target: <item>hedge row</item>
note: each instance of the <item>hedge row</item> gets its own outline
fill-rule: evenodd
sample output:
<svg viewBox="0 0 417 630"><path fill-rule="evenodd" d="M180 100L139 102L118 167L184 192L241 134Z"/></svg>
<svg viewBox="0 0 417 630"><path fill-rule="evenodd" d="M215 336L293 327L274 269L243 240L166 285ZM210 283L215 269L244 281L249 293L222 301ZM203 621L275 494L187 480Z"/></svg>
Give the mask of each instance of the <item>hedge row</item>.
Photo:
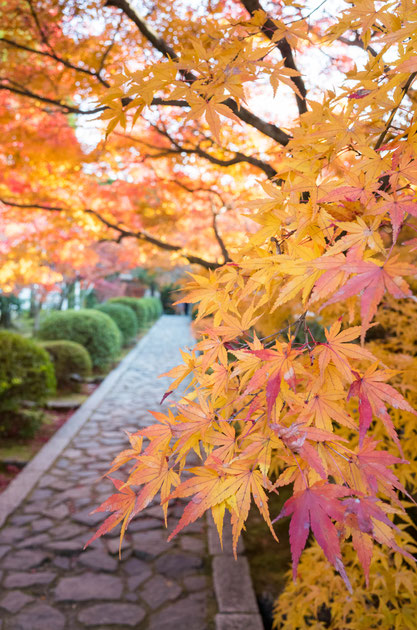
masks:
<svg viewBox="0 0 417 630"><path fill-rule="evenodd" d="M40 325L38 335L40 339L49 341L62 340L68 340L81 344L88 352L91 358L93 367L102 368L117 357L121 347L122 335L118 327L109 315L92 309L83 309L77 311L73 310L52 312L43 319Z"/></svg>
<svg viewBox="0 0 417 630"><path fill-rule="evenodd" d="M145 328L162 314L162 305L158 297L139 298L124 296L109 299L107 303L124 305L132 309L135 314L137 321L140 330Z"/></svg>
<svg viewBox="0 0 417 630"><path fill-rule="evenodd" d="M92 367L103 368L118 356L122 343L126 345L136 336L138 329L146 327L162 313L162 306L159 298L133 298L126 297L113 299L92 309L74 310L51 312L42 320L38 334L41 345L16 333L0 330L0 436L20 435L27 438L32 435L41 422L41 413L33 410L33 405L42 405L50 395L55 393L57 384L60 390L77 390L80 382L91 374Z"/></svg>
<svg viewBox="0 0 417 630"><path fill-rule="evenodd" d="M102 312L111 317L121 332L123 340L123 345L128 345L131 340L137 335L139 326L134 311L127 306L119 303L111 303L107 302L96 306L93 309Z"/></svg>

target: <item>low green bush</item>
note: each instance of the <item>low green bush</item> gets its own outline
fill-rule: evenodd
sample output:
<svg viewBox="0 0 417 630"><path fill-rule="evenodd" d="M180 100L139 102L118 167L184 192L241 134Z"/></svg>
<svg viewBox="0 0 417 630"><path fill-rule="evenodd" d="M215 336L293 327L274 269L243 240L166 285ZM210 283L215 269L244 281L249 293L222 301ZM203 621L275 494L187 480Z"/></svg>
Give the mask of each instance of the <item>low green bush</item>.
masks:
<svg viewBox="0 0 417 630"><path fill-rule="evenodd" d="M155 320L161 315L162 311L162 305L158 297L146 297L141 299L145 304L150 314L150 319Z"/></svg>
<svg viewBox="0 0 417 630"><path fill-rule="evenodd" d="M80 383L72 377L77 376L85 378L91 375L92 367L92 363L91 358L87 350L80 344L76 342L67 340L51 341L43 342L42 346L49 354L53 363L58 389L63 390L79 391L80 387Z"/></svg>
<svg viewBox="0 0 417 630"><path fill-rule="evenodd" d="M110 298L107 303L116 304L121 304L128 307L132 309L135 314L138 324L139 330L146 328L146 327L149 322L149 310L144 303L142 298L138 298L126 296Z"/></svg>
<svg viewBox="0 0 417 630"><path fill-rule="evenodd" d="M107 314L91 309L82 309L77 311L72 310L53 312L46 316L41 322L38 334L41 340L69 340L81 344L88 352L91 358L93 367L103 368L116 358L121 348L122 335L113 320Z"/></svg>
<svg viewBox="0 0 417 630"><path fill-rule="evenodd" d="M131 339L135 337L138 331L138 323L135 314L131 308L122 304L107 302L93 307L94 309L109 315L114 321L122 334L123 340L123 345L128 345Z"/></svg>
<svg viewBox="0 0 417 630"><path fill-rule="evenodd" d="M56 383L53 365L47 352L35 342L16 333L8 331L0 331L0 436L19 435L29 438L40 424L40 415L33 410L22 411L21 408L24 404L31 405L43 404L48 396L53 394L56 390Z"/></svg>
<svg viewBox="0 0 417 630"><path fill-rule="evenodd" d="M142 302L145 307L147 315L147 321L149 322L153 322L157 317L157 315L155 305L151 298L145 297L143 299L142 297Z"/></svg>

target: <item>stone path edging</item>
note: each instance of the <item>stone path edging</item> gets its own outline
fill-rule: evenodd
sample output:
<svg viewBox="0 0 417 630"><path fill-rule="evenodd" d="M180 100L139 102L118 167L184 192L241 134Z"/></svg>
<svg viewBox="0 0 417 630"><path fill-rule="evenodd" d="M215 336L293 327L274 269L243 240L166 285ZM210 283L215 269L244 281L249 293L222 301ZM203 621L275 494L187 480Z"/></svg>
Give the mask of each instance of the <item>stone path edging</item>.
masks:
<svg viewBox="0 0 417 630"><path fill-rule="evenodd" d="M95 391L40 450L0 495L0 526L1 528L12 512L18 508L20 504L27 496L41 478L68 445L72 439L89 418L91 414L99 405L106 395L133 362L142 348L149 333L152 330L152 326L140 341L124 358L115 369L111 371Z"/></svg>
<svg viewBox="0 0 417 630"><path fill-rule="evenodd" d="M208 546L212 561L213 581L218 611L215 617L215 630L263 630L264 626L259 611L250 573L248 561L244 554L244 546L240 537L237 549L237 559L235 560L232 551L232 540L231 527L229 523L224 525L223 538L223 550L220 545L217 529L211 516L208 519Z"/></svg>

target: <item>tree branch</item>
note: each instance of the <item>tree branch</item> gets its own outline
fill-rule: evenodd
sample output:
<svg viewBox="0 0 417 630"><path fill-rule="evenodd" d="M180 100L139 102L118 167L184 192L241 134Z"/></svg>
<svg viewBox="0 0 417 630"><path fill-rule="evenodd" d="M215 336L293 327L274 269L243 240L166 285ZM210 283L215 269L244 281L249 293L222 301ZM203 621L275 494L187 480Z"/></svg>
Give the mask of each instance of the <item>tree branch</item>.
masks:
<svg viewBox="0 0 417 630"><path fill-rule="evenodd" d="M224 167L232 166L233 165L244 162L248 163L264 171L268 178L268 179L272 179L277 175L277 171L269 164L255 157L246 155L238 151L234 153L234 157L227 159L221 159L216 157L205 151L199 146L188 148L182 146L170 135L165 127L162 129L156 125L152 125L160 134L168 139L175 148L177 153L195 154L214 164Z"/></svg>
<svg viewBox="0 0 417 630"><path fill-rule="evenodd" d="M69 61L60 57L54 53L51 53L37 50L4 37L0 37L0 41L4 42L6 44L14 47L21 50L24 50L31 53L51 58L62 64L66 67L74 70L78 72L83 73L96 78L102 85L108 88L110 87L110 84L100 76L100 71L89 70L79 66L74 65Z"/></svg>
<svg viewBox="0 0 417 630"><path fill-rule="evenodd" d="M154 245L160 249L173 252L178 252L192 264L198 264L207 269L213 270L221 266L221 264L213 261L208 261L196 255L184 252L181 246L168 243L156 237L154 237L145 231L132 231L125 228L106 219L96 211L91 209L82 209L83 212L94 216L105 226L116 231L120 234L116 240L119 244L123 238L131 237L141 241L147 242ZM0 197L0 202L8 206L22 208L34 208L54 212L69 212L69 210L63 207L52 206L41 204L23 203L13 202Z"/></svg>
<svg viewBox="0 0 417 630"><path fill-rule="evenodd" d="M134 22L144 37L164 56L169 59L177 61L178 56L173 48L151 28L141 16L131 6L127 0L107 0L106 5L121 9L130 20ZM263 120L245 108L237 104L235 100L231 98L227 98L222 102L231 109L239 119L252 126L265 135L273 139L284 146L286 146L291 138L291 136L275 125L267 122ZM183 79L191 84L198 78L190 71L182 72Z"/></svg>
<svg viewBox="0 0 417 630"><path fill-rule="evenodd" d="M384 130L379 137L375 145L374 150L378 150L382 145L385 138L388 132L396 113L400 106L403 99L412 83L417 76L417 72L413 72L409 77L402 89L402 94L400 99L396 107L392 111L388 119Z"/></svg>
<svg viewBox="0 0 417 630"><path fill-rule="evenodd" d="M298 71L295 62L291 47L286 38L284 38L275 43L276 45L282 55L285 67ZM296 94L297 105L300 115L307 111L307 106L306 99L307 91L303 80L301 76L295 76L290 78L298 89L302 97L301 98ZM268 39L272 40L278 29L273 20L268 16L261 28L262 31ZM252 17L257 10L265 13L259 0L240 0L242 5L243 5Z"/></svg>

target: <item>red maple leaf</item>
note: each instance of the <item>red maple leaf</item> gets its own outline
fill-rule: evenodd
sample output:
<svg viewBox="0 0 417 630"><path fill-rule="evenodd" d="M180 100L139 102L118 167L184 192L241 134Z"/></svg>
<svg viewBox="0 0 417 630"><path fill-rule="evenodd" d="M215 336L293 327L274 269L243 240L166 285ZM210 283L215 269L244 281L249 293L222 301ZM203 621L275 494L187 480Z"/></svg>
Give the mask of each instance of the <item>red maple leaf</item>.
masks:
<svg viewBox="0 0 417 630"><path fill-rule="evenodd" d="M362 340L386 290L398 299L410 297L412 293L409 286L401 276L414 274L417 269L408 263L398 262L398 255L387 259L381 266L372 261L363 261L346 265L346 271L356 274L329 299L324 306L355 296L361 296Z"/></svg>
<svg viewBox="0 0 417 630"><path fill-rule="evenodd" d="M385 404L401 409L417 415L415 411L399 392L385 382L390 375L387 370L377 370L377 364L372 364L362 376L356 372L352 372L356 376L356 380L351 384L348 395L348 400L353 396L359 397L359 444L362 445L366 433L372 421L374 415L382 420L390 436L396 443L401 451L401 447L392 421Z"/></svg>
<svg viewBox="0 0 417 630"><path fill-rule="evenodd" d="M293 578L295 582L299 559L307 540L310 528L329 561L341 575L349 591L352 592L351 586L343 565L338 534L336 528L331 519L342 522L344 518L345 508L338 499L353 493L350 489L339 485L319 482L304 490L296 493L285 503L281 512L273 522L285 516L292 515L289 529L290 535L290 543L293 562Z"/></svg>

